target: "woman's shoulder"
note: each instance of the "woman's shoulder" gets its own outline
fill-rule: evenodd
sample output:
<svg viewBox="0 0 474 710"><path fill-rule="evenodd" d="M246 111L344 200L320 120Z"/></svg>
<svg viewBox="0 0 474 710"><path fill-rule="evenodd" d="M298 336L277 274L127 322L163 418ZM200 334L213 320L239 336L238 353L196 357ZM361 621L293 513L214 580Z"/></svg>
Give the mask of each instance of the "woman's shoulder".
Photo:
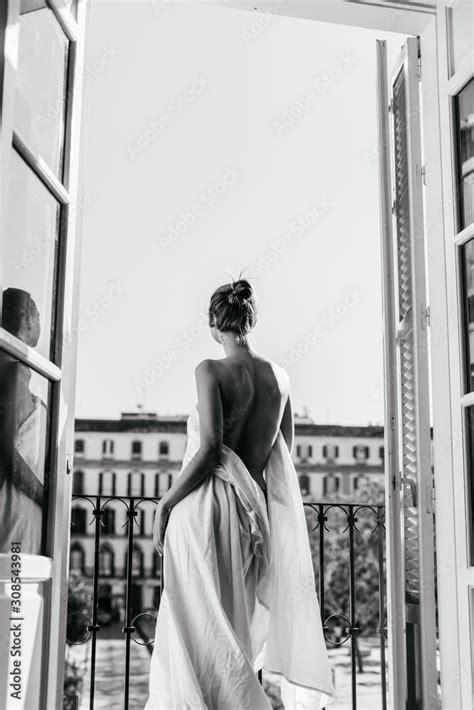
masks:
<svg viewBox="0 0 474 710"><path fill-rule="evenodd" d="M275 361L269 358L262 358L267 364L271 366L278 380L289 385L289 376L287 372L282 365Z"/></svg>
<svg viewBox="0 0 474 710"><path fill-rule="evenodd" d="M201 361L195 368L195 374L197 378L202 377L212 377L216 372L219 360L215 360L208 358Z"/></svg>

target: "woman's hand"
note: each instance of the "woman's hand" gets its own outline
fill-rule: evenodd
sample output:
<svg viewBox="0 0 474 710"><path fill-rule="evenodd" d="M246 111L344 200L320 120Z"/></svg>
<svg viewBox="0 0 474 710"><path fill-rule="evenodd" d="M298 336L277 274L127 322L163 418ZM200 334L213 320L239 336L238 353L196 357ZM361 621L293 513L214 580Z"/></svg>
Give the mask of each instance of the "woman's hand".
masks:
<svg viewBox="0 0 474 710"><path fill-rule="evenodd" d="M153 530L153 544L159 555L163 555L164 547L164 539L166 527L168 522L169 514L171 509L161 501L158 504L155 516Z"/></svg>

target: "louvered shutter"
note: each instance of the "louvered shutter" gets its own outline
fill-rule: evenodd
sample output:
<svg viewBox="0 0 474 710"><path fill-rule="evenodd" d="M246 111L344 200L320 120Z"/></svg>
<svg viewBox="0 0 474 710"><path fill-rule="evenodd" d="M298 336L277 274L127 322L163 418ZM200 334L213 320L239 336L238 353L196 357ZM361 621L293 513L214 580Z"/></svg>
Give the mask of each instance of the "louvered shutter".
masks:
<svg viewBox="0 0 474 710"><path fill-rule="evenodd" d="M423 207L423 174L421 154L421 124L419 90L419 55L417 38L409 38L403 47L391 79L387 79L386 45L381 40L377 44L378 66L378 115L380 158L381 231L384 310L385 401L385 466L387 493L387 563L391 706L398 708L437 708L436 629L434 575L434 527L432 503L432 477L429 405L429 376Z"/></svg>

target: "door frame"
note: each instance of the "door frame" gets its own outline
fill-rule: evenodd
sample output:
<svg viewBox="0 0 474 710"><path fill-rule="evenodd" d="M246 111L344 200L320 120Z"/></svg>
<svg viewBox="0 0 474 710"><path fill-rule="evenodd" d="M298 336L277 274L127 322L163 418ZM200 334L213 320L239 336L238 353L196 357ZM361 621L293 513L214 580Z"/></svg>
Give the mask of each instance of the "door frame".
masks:
<svg viewBox="0 0 474 710"><path fill-rule="evenodd" d="M422 61L421 101L423 112L422 150L425 169L425 215L428 300L431 321L428 333L430 343L434 473L436 492L436 538L438 617L442 703L446 710L469 706L466 700L471 681L466 679L466 673L460 673L470 655L459 619L467 614L459 608L458 580L455 574L459 556L458 547L464 531L456 531L456 504L454 483L455 465L462 465L459 424L451 419L452 391L459 374L451 361L449 317L453 318L453 305L448 297L449 281L447 271L451 267L446 254L445 219L453 205L452 189L446 193L446 184L452 180L451 163L445 159L446 142L442 133L443 90L440 81L449 56L444 14L439 8L439 2L420 0L415 3L378 0L316 0L177 0L184 4L199 5L217 5L223 9L244 10L383 31L396 32L420 37ZM393 677L394 661L389 657L389 673Z"/></svg>
<svg viewBox="0 0 474 710"><path fill-rule="evenodd" d="M451 386L451 398L448 406L452 420L452 437L453 475L450 483L453 499L453 536L455 540L455 553L450 564L447 560L444 575L452 585L457 597L455 604L460 646L459 663L455 671L462 688L461 707L471 707L474 700L474 621L473 617L474 601L474 569L469 560L469 522L467 504L467 478L465 471L467 464L467 440L465 422L466 407L474 405L474 393L464 394L464 381L463 342L464 338L463 307L460 297L460 247L474 235L474 224L469 225L461 231L458 224L458 211L456 207L457 158L456 153L453 99L468 81L474 77L474 49L466 54L455 68L450 40L452 27L452 2L439 0L438 20L440 119L442 142L442 161L445 168L443 175L443 194L450 207L444 213L444 227L446 236L444 257L447 277L447 304L449 319L449 362Z"/></svg>
<svg viewBox="0 0 474 710"><path fill-rule="evenodd" d="M68 593L71 485L74 444L74 422L80 252L81 212L78 199L84 183L79 168L81 134L84 129L82 99L87 0L76 0L76 17L62 0L37 0L31 4L31 10L49 8L69 42L65 92L64 151L62 176L56 177L42 159L14 134L15 83L18 51L21 0L4 0L0 5L0 147L0 227L5 225L8 201L10 156L13 146L36 176L44 183L61 206L58 236L59 247L56 282L57 288L53 304L56 326L54 349L48 358L0 327L0 348L8 352L47 380L51 384L48 468L44 472L49 479L48 500L44 536L45 547L43 555L24 555L22 561L22 578L24 583L39 584L43 594L42 645L41 659L35 659L32 663L41 664L43 674L38 707L58 708L63 706L63 696ZM5 580L6 565L2 563L0 572L1 582ZM3 283L0 292L0 314L1 318ZM0 257L2 253L2 242L0 238Z"/></svg>

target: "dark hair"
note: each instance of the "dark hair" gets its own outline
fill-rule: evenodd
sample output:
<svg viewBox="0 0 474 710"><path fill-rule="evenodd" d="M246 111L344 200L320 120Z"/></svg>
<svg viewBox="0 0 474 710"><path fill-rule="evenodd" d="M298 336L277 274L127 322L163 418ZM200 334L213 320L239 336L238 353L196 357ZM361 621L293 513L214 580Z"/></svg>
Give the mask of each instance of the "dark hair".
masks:
<svg viewBox="0 0 474 710"><path fill-rule="evenodd" d="M3 292L2 326L11 333L16 336L18 335L24 322L36 307L35 303L30 293L22 289L10 287Z"/></svg>
<svg viewBox="0 0 474 710"><path fill-rule="evenodd" d="M231 283L221 286L215 290L210 299L209 316L209 326L216 326L219 331L229 331L235 333L239 336L245 336L254 326L256 322L256 305L255 298L251 284L246 279L240 279Z"/></svg>

